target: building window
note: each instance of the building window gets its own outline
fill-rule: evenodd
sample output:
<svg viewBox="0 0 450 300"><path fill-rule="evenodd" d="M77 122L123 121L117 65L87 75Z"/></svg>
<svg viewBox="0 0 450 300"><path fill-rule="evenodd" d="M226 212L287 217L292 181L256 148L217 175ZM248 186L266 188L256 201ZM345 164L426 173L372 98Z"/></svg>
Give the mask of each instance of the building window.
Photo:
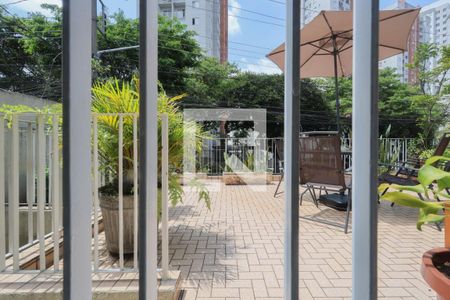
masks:
<svg viewBox="0 0 450 300"><path fill-rule="evenodd" d="M192 25L198 25L199 20L197 19L199 18L192 18Z"/></svg>
<svg viewBox="0 0 450 300"><path fill-rule="evenodd" d="M199 6L199 1L192 1L192 6L195 8L199 8L200 4Z"/></svg>
<svg viewBox="0 0 450 300"><path fill-rule="evenodd" d="M170 17L171 15L171 11L169 10L162 10L161 13L163 16Z"/></svg>

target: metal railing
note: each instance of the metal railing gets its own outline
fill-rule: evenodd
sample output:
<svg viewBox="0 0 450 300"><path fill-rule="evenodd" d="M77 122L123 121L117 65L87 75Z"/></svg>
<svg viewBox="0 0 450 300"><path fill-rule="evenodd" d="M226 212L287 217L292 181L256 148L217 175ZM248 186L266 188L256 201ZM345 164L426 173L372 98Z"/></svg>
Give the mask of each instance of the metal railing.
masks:
<svg viewBox="0 0 450 300"><path fill-rule="evenodd" d="M264 149L266 157L266 171L276 174L280 174L282 166L282 155L277 154L278 150L276 146L279 143L283 143L283 138L259 138L255 139L243 138L203 138L202 143L202 150L197 155L196 172L206 173L210 175L222 175L226 168L224 157L234 155L244 163L255 153L259 153ZM408 161L408 149L412 139L406 138L385 138L383 141L387 148L386 159L395 158L396 162ZM345 169L351 168L352 164L352 155L351 157L352 142L351 138L342 138L343 158Z"/></svg>
<svg viewBox="0 0 450 300"><path fill-rule="evenodd" d="M48 271L58 272L60 268L60 248L62 244L63 222L62 210L64 203L62 195L62 161L61 157L62 137L61 114L18 113L5 116L0 114L0 272L21 272L25 251L32 251L39 255L36 263L39 267L37 272ZM93 272L138 272L138 192L138 127L139 117L137 113L116 114L93 114L91 122L92 134L92 234ZM118 193L118 226L119 250L117 268L112 264L103 264L100 260L104 250L100 238L107 238L99 231L103 216L101 210L99 188L113 182L113 177L117 177ZM132 161L133 192L133 230L132 234L133 246L132 259L125 264L124 239L125 235L124 212L124 194L123 185L125 172L124 165L126 161ZM162 217L161 232L163 276L168 274L168 191L162 191ZM105 120L117 125L116 132L110 132L114 126L108 127L109 133L117 134L117 157L106 159L100 155L102 145L105 141ZM168 165L168 120L166 115L161 115L163 143L162 151L162 162ZM163 165L162 187L168 189L168 167ZM53 262L49 266L48 249L52 251ZM117 164L112 167L106 164L116 159Z"/></svg>
<svg viewBox="0 0 450 300"><path fill-rule="evenodd" d="M25 250L38 245L39 261L39 268L42 272L46 267L46 242L51 236L54 250L54 268L57 272L59 265L59 244L62 225L61 178L59 148L60 129L59 116L55 115L35 115L27 113L13 114L6 119L0 115L0 176L0 211L0 272L9 267L13 271L17 272L20 268L20 253Z"/></svg>

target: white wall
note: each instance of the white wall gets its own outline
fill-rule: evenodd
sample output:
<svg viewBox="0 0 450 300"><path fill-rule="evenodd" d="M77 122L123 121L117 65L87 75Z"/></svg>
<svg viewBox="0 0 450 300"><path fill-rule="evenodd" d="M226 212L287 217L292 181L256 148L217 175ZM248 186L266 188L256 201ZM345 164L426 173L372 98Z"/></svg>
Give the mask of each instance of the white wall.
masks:
<svg viewBox="0 0 450 300"><path fill-rule="evenodd" d="M15 105L24 105L36 108L39 108L57 103L57 102L28 95L1 90L0 91L0 105L4 104Z"/></svg>

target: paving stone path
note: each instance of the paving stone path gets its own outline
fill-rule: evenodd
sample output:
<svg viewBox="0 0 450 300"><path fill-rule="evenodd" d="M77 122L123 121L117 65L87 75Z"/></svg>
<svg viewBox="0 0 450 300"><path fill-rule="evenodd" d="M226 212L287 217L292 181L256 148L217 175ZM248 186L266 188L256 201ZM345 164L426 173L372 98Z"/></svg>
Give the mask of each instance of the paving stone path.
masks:
<svg viewBox="0 0 450 300"><path fill-rule="evenodd" d="M225 186L217 181L210 180L206 182L211 189L212 207L210 212L203 203L197 201L196 193L187 188L184 204L170 210L170 263L172 268L181 270L183 280L182 287L185 291L185 299L283 299L283 195L273 198L274 184L267 186ZM435 299L434 295L422 279L420 273L421 254L426 250L443 245L443 234L431 226L426 226L422 232L416 231L415 224L417 214L415 210L382 203L380 207L379 220L379 249L378 253L379 265L379 299ZM344 234L343 229L306 220L300 219L300 299L351 299L351 229L349 234ZM312 204L311 199L306 196L300 209L301 216L318 218L343 224L345 214L323 207L317 208Z"/></svg>

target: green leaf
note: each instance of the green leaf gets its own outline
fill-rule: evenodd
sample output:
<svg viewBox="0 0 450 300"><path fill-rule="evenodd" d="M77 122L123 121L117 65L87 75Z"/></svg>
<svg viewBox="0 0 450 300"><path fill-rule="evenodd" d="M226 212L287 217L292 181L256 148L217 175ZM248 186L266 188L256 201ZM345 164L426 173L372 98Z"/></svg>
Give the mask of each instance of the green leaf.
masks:
<svg viewBox="0 0 450 300"><path fill-rule="evenodd" d="M390 184L386 183L383 183L379 185L378 189L378 193L381 198L381 195L385 190L390 188Z"/></svg>
<svg viewBox="0 0 450 300"><path fill-rule="evenodd" d="M425 165L419 170L418 179L419 181L424 187L425 188L435 181L437 181L443 178L450 176L450 173L437 168L430 165Z"/></svg>
<svg viewBox="0 0 450 300"><path fill-rule="evenodd" d="M425 164L428 165L432 165L438 161L442 160L449 161L450 161L450 158L449 157L441 156L433 156L426 160Z"/></svg>
<svg viewBox="0 0 450 300"><path fill-rule="evenodd" d="M436 203L432 202L429 202L421 200L417 197L413 196L412 195L400 192L388 192L379 199L383 200L393 202L398 205L410 207L414 208L429 209L439 209L443 208L443 204Z"/></svg>
<svg viewBox="0 0 450 300"><path fill-rule="evenodd" d="M440 192L445 189L450 188L450 175L445 177L444 177L438 180L437 179L438 191L436 192Z"/></svg>
<svg viewBox="0 0 450 300"><path fill-rule="evenodd" d="M416 225L418 230L421 230L422 225L430 223L437 223L442 222L445 218L445 216L443 215L439 215L431 213L427 214L423 209L419 210L419 217Z"/></svg>
<svg viewBox="0 0 450 300"><path fill-rule="evenodd" d="M420 184L413 186L408 186L392 184L388 187L399 191L409 191L417 193L426 194L427 190L426 188L425 188Z"/></svg>

